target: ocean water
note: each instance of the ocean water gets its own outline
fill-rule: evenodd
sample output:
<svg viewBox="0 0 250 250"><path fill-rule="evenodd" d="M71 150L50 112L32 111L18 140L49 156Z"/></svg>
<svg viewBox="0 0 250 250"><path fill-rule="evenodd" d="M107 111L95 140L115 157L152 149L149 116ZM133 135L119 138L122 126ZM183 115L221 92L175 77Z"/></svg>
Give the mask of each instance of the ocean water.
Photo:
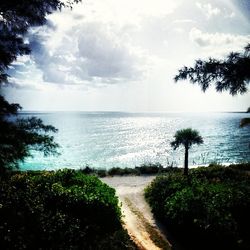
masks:
<svg viewBox="0 0 250 250"><path fill-rule="evenodd" d="M240 120L245 117L250 117L250 114L240 113L162 113L158 114L148 113L93 112L57 112L53 113L21 113L21 117L35 116L42 119L44 123L53 125L59 129L59 133L55 134L55 139L60 145L59 151L61 155L45 157L40 153L34 152L33 158L28 158L21 165L21 169L36 169L82 168L88 165L94 168L108 169L114 167L131 167L138 166L144 163L160 163L164 166L179 166L183 165L184 151L180 148L174 151L170 145L174 135L177 130L190 127L199 131L204 140L204 144L198 146L194 146L190 149L189 160L189 165L203 165L215 162L220 163L236 163L250 161L250 127L243 128L239 128Z"/></svg>

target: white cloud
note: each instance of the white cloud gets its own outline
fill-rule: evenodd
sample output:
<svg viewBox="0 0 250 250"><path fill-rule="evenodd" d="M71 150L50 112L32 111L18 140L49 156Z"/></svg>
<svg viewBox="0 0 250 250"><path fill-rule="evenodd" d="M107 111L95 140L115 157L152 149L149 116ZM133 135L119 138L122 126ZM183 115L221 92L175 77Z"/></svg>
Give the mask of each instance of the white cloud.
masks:
<svg viewBox="0 0 250 250"><path fill-rule="evenodd" d="M225 18L231 18L229 19L234 18L235 18L236 15L235 12L231 11L233 12L230 12L225 14Z"/></svg>
<svg viewBox="0 0 250 250"><path fill-rule="evenodd" d="M238 50L243 48L246 44L250 42L250 35L243 35L231 34L221 33L215 32L217 33L212 33L204 32L199 29L195 28L192 28L189 34L189 37L191 41L206 49L213 50L213 52L216 56L216 52L220 51L223 52Z"/></svg>
<svg viewBox="0 0 250 250"><path fill-rule="evenodd" d="M216 4L220 4L218 8L218 6L215 6L210 3L206 3L196 2L195 4L196 6L203 14L208 20L214 17L218 16L223 18L230 19L235 18L236 15L234 11L231 9L229 1L227 4L229 5L222 4L224 5L221 5L222 1L217 1Z"/></svg>
<svg viewBox="0 0 250 250"><path fill-rule="evenodd" d="M146 64L145 58L143 58L143 53L138 49L132 47L122 31L117 29L110 24L109 25L97 22L82 22L81 24L73 25L63 32L47 26L40 27L32 30L29 36L29 40L32 50L31 59L35 62L36 66L42 73L42 79L46 82L65 84L86 84L86 82L94 84L110 84L127 81L135 80L139 78L143 72L140 63Z"/></svg>
<svg viewBox="0 0 250 250"><path fill-rule="evenodd" d="M217 7L212 6L210 3L204 3L196 2L196 6L201 10L206 17L208 19L209 19L214 16L218 16L217 15L221 14L221 10Z"/></svg>
<svg viewBox="0 0 250 250"><path fill-rule="evenodd" d="M120 25L131 23L133 25L140 22L141 18L150 17L156 17L165 16L171 14L177 7L182 0L128 0L124 1L112 0L108 0L104 1L88 1L81 5L77 5L73 12L84 16L85 19L89 21L99 21L100 19L104 22L111 22Z"/></svg>
<svg viewBox="0 0 250 250"><path fill-rule="evenodd" d="M83 79L85 73L87 77L93 78L98 77L108 81L115 79L132 79L139 74L136 63L138 58L124 42L120 40L119 34L118 34L113 30L100 23L88 23L81 26L82 27L76 27L80 30L72 33L78 33L78 42L77 40L78 48L77 56L79 59L79 63L78 67L85 70L81 71L82 74Z"/></svg>
<svg viewBox="0 0 250 250"><path fill-rule="evenodd" d="M193 24L197 22L191 19L176 19L178 20L174 20L173 23L174 24Z"/></svg>
<svg viewBox="0 0 250 250"><path fill-rule="evenodd" d="M8 87L11 87L16 89L31 90L39 91L43 89L41 88L40 88L37 84L25 82L24 81L20 81L20 79L11 78L13 79L11 79L12 81L8 83Z"/></svg>

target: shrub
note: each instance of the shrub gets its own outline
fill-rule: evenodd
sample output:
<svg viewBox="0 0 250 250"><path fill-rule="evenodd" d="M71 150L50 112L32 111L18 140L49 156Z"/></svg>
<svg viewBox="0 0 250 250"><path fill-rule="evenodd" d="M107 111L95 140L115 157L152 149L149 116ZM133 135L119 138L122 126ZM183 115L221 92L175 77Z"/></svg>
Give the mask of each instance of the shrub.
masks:
<svg viewBox="0 0 250 250"><path fill-rule="evenodd" d="M200 179L207 179L211 181L242 181L242 180L247 178L247 176L243 170L247 170L249 168L250 170L250 164L239 164L235 165L225 166L214 164L210 165L208 166L210 167L201 167L194 169L191 171L191 175L196 177Z"/></svg>
<svg viewBox="0 0 250 250"><path fill-rule="evenodd" d="M116 175L122 175L120 176L127 175L139 175L138 169L137 171L135 168L123 168L115 167L110 169L109 169L107 173L107 175L113 176Z"/></svg>
<svg viewBox="0 0 250 250"><path fill-rule="evenodd" d="M141 165L134 168L130 168L126 167L127 168L114 167L108 170L102 169L97 169L91 168L87 165L86 167L79 169L81 170L75 170L88 175L95 175L101 177L112 176L116 176L116 175L120 176L129 175L153 175L165 173L174 172L178 172L182 171L182 169L175 167L170 166L165 168L159 163L146 163Z"/></svg>
<svg viewBox="0 0 250 250"><path fill-rule="evenodd" d="M106 177L107 175L107 171L104 169L100 169L96 170L96 175L100 177Z"/></svg>
<svg viewBox="0 0 250 250"><path fill-rule="evenodd" d="M219 249L248 249L250 246L249 238L250 234L249 226L250 218L250 176L236 167L209 166L211 167L193 169L190 174L189 178L183 177L181 173L169 174L165 176L157 177L145 191L145 195L152 209L153 213L166 223L173 231L177 232L186 241L202 243L202 250L208 248ZM206 241L205 247L204 240Z"/></svg>
<svg viewBox="0 0 250 250"><path fill-rule="evenodd" d="M91 176L87 176L78 171L70 170L60 170L56 172L42 172L16 173L4 180L1 180L0 187L0 244L2 249L100 249L110 249L108 244L112 245L112 249L127 249L125 246L130 244L133 250L134 245L131 242L126 232L122 229L121 222L121 212L118 203L118 199L115 195L115 190L100 181L97 177ZM123 243L125 247L120 247Z"/></svg>
<svg viewBox="0 0 250 250"><path fill-rule="evenodd" d="M245 170L249 171L250 169L250 163L240 163L242 164L232 165L228 166L233 169L241 170Z"/></svg>
<svg viewBox="0 0 250 250"><path fill-rule="evenodd" d="M175 193L176 191L180 190L187 185L187 179L182 176L184 175L171 174L166 175L168 176L160 176L155 179L145 190L145 196L151 206L153 212L159 217L160 217L164 216L163 205L165 201L166 197L168 197Z"/></svg>
<svg viewBox="0 0 250 250"><path fill-rule="evenodd" d="M163 166L162 165L158 163L154 164L153 163L149 163L147 164L143 164L140 166L135 168L139 171L140 174L155 174L160 173L163 168Z"/></svg>

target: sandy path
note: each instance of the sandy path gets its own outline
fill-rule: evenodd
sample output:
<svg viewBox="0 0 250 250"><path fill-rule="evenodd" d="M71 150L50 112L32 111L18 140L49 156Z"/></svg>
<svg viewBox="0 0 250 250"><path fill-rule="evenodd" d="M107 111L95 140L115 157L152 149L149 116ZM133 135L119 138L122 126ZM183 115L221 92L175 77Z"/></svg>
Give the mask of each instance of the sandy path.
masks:
<svg viewBox="0 0 250 250"><path fill-rule="evenodd" d="M141 250L155 250L164 249L168 250L171 249L171 245L166 238L161 232L154 219L149 207L144 198L143 193L144 188L156 177L152 176L128 176L124 177L117 176L113 177L108 177L102 178L102 181L106 183L112 187L116 189L117 194L119 198L122 203L122 208L123 218L124 224L129 233L131 237Z"/></svg>

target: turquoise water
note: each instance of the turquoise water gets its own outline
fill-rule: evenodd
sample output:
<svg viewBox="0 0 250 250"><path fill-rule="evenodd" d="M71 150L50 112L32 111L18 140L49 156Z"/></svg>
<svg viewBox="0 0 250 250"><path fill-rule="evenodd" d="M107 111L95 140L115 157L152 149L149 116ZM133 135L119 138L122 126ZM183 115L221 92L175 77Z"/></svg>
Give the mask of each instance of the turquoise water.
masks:
<svg viewBox="0 0 250 250"><path fill-rule="evenodd" d="M189 165L208 164L212 162L223 163L232 163L250 161L250 127L243 128L239 128L240 119L246 117L250 117L250 114L240 113L181 113L147 114L111 112L59 112L55 113L22 113L21 117L36 116L40 118L47 124L51 124L58 128L59 132L55 135L55 139L61 146L59 150L60 155L55 157L44 157L39 153L34 153L34 158L27 158L25 162L21 165L21 169L48 169L71 168L80 168L88 165L95 168L128 167L133 167L140 164L149 162L154 163L158 162L166 166L172 164L176 166L182 165L184 153L182 147L174 152L171 148L170 143L176 130L189 127L199 130L204 139L204 144L200 146L193 146L190 151Z"/></svg>

